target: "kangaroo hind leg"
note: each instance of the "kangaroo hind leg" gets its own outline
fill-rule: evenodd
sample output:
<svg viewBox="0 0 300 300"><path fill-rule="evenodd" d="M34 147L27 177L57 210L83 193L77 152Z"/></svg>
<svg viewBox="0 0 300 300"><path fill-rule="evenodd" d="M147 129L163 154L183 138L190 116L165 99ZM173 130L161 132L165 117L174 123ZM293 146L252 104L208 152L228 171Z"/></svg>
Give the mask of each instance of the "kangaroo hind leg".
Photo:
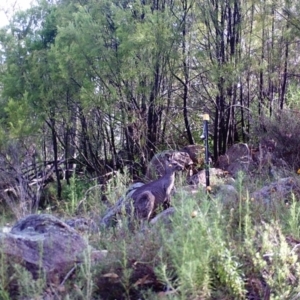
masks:
<svg viewBox="0 0 300 300"><path fill-rule="evenodd" d="M147 191L143 193L136 199L135 204L135 208L136 216L138 219L145 220L149 221L154 213L155 197L150 191Z"/></svg>

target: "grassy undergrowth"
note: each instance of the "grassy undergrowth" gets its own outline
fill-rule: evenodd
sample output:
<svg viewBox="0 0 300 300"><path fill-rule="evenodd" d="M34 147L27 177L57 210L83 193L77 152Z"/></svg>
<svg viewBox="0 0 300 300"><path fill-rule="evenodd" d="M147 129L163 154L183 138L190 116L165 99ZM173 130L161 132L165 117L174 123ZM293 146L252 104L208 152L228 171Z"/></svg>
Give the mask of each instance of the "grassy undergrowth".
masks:
<svg viewBox="0 0 300 300"><path fill-rule="evenodd" d="M88 236L91 244L98 249L106 249L108 253L105 259L96 265L91 265L89 258L62 284L58 282L47 283L43 277L35 281L26 270L18 265L7 264L6 257L0 252L0 299L105 299L191 299L300 299L300 262L299 257L300 233L299 228L300 206L298 199L292 198L290 202L279 202L271 208L266 208L249 198L246 183L241 177L236 186L239 193L239 201L231 205L224 205L221 197L216 198L201 191L193 195L180 191L172 201L176 210L171 223L160 222L140 232L131 232L127 229L125 218L118 228L104 229L99 233ZM91 192L85 201L90 204L86 207L93 207L93 213L103 214L106 208ZM89 209L85 209L84 214L89 215ZM77 203L77 196L72 194Z"/></svg>

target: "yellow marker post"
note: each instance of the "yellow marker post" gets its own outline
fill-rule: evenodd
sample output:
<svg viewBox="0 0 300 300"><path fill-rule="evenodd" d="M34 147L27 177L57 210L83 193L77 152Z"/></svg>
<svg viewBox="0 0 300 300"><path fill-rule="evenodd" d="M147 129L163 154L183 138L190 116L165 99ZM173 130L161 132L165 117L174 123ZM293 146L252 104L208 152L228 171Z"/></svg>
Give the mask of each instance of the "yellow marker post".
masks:
<svg viewBox="0 0 300 300"><path fill-rule="evenodd" d="M209 121L210 120L209 115L210 114L203 114L202 117L204 121Z"/></svg>
<svg viewBox="0 0 300 300"><path fill-rule="evenodd" d="M208 122L210 118L209 119L209 114L203 114L202 117L204 122L203 127L203 133L201 136L202 140L203 138L205 142L205 165L206 183L206 189L208 193L210 190L209 165L209 159L208 140Z"/></svg>

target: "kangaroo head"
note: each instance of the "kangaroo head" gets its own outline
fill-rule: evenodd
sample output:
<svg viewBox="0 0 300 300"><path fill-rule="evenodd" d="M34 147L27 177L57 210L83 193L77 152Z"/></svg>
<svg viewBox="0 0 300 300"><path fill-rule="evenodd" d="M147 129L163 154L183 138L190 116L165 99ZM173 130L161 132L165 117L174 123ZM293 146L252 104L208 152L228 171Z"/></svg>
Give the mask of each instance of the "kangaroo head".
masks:
<svg viewBox="0 0 300 300"><path fill-rule="evenodd" d="M165 163L165 168L168 169L172 169L176 171L180 171L184 170L184 166L178 162L175 158L174 154L166 154L165 157L166 158Z"/></svg>

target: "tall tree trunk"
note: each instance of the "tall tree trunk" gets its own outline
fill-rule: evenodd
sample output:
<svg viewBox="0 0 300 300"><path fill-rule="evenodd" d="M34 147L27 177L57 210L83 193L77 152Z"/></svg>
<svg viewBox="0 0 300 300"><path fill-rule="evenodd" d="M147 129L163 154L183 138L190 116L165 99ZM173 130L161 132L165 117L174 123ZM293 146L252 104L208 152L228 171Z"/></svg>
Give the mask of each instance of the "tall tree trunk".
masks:
<svg viewBox="0 0 300 300"><path fill-rule="evenodd" d="M183 65L184 78L183 87L183 114L185 127L189 144L194 144L194 138L193 138L190 126L188 115L188 109L187 109L189 90L189 61L188 52L186 44L187 34L186 29L187 23L187 18L188 12L191 8L188 4L187 0L183 1L182 2L183 13L182 28L182 43Z"/></svg>
<svg viewBox="0 0 300 300"><path fill-rule="evenodd" d="M283 74L281 86L280 101L280 109L283 109L285 100L286 89L287 85L288 67L289 49L289 43L288 38L285 38L285 42L284 61ZM289 16L286 18L288 18L286 24L286 29L288 32L289 28Z"/></svg>
<svg viewBox="0 0 300 300"><path fill-rule="evenodd" d="M264 70L261 68L259 72L259 91L258 110L258 114L261 115L264 102ZM263 22L262 27L261 39L262 43L261 48L261 58L260 56L261 61L261 65L263 65L265 58L265 21L263 17L262 24ZM263 8L263 13L265 16L266 12L266 5L264 1Z"/></svg>
<svg viewBox="0 0 300 300"><path fill-rule="evenodd" d="M147 125L148 130L147 135L147 156L149 161L154 155L156 150L155 148L156 146L158 129L157 125L159 120L157 111L156 110L156 99L159 87L159 76L160 68L157 61L154 74L154 79L151 92L150 95L148 112Z"/></svg>
<svg viewBox="0 0 300 300"><path fill-rule="evenodd" d="M52 140L53 150L54 164L54 168L56 177L57 185L57 196L60 201L62 197L62 187L60 177L58 159L58 149L57 134L55 128L55 115L52 111L50 118L49 117L50 121L48 124L51 130Z"/></svg>
<svg viewBox="0 0 300 300"><path fill-rule="evenodd" d="M273 101L276 88L274 86L274 81L275 67L276 61L275 61L277 58L275 54L274 42L275 36L275 10L274 3L272 3L271 13L272 17L271 30L271 48L269 51L269 57L268 55L269 60L268 64L270 68L268 81L269 83L268 93L269 107L269 115L272 116L273 110Z"/></svg>

